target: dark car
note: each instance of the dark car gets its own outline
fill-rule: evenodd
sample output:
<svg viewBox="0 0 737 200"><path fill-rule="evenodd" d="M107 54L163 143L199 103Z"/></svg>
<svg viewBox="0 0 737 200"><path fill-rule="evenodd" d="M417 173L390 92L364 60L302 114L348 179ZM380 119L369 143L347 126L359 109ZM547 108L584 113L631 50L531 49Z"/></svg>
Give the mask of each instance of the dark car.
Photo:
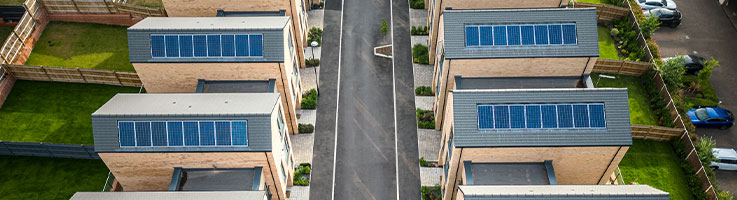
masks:
<svg viewBox="0 0 737 200"><path fill-rule="evenodd" d="M685 67L686 74L693 75L697 75L700 70L704 68L705 60L704 58L699 56L693 55L683 55L679 56L664 58L661 60L665 61L679 57L683 58L683 63Z"/></svg>
<svg viewBox="0 0 737 200"><path fill-rule="evenodd" d="M647 17L651 16L651 15L657 18L661 23L661 25L666 25L674 28L681 24L682 14L677 10L673 10L666 8L655 8L653 9L647 10L643 10L643 14Z"/></svg>
<svg viewBox="0 0 737 200"><path fill-rule="evenodd" d="M692 124L698 127L706 127L719 128L723 130L733 126L734 122L734 116L732 112L728 110L720 108L714 107L700 107L698 108L690 109L687 114L691 120Z"/></svg>

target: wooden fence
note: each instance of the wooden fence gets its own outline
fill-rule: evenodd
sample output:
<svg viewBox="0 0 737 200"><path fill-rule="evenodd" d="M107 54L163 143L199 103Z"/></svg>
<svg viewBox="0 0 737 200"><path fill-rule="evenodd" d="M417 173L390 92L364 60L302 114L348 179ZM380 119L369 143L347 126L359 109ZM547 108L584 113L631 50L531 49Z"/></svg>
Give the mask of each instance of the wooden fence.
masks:
<svg viewBox="0 0 737 200"><path fill-rule="evenodd" d="M680 128L672 128L659 126L639 125L631 125L632 133L632 137L641 139L664 140L669 140L680 137L684 133L684 129Z"/></svg>
<svg viewBox="0 0 737 200"><path fill-rule="evenodd" d="M618 60L598 59L595 64L592 72L629 75L632 76L639 76L645 73L651 69L651 63L645 62L638 62L632 61Z"/></svg>
<svg viewBox="0 0 737 200"><path fill-rule="evenodd" d="M22 50L26 48L26 43L37 27L45 25L40 18L44 17L43 16L42 8L36 0L27 0L23 5L26 9L26 11L14 29L4 42L0 50L0 55L3 64L12 64L17 58Z"/></svg>
<svg viewBox="0 0 737 200"><path fill-rule="evenodd" d="M94 150L94 146L90 145L55 144L39 143L13 142L0 141L0 155L27 156L36 156L43 157L64 158L87 159L101 159Z"/></svg>
<svg viewBox="0 0 737 200"><path fill-rule="evenodd" d="M631 12L628 8L611 5L596 4L584 3L573 3L572 7L579 8L596 8L597 18L598 21L605 21L607 22L619 19L627 15Z"/></svg>
<svg viewBox="0 0 737 200"><path fill-rule="evenodd" d="M62 82L91 83L124 86L131 86L138 87L142 86L141 81L136 73L132 72L123 72L108 70L85 69L73 68L43 67L35 66L13 65L4 64L2 67L9 73L18 79L25 80L55 81Z"/></svg>
<svg viewBox="0 0 737 200"><path fill-rule="evenodd" d="M124 3L120 0L39 0L47 10L50 13L70 13L93 14L129 14L138 17L166 17L167 15L166 11L162 8L151 8Z"/></svg>

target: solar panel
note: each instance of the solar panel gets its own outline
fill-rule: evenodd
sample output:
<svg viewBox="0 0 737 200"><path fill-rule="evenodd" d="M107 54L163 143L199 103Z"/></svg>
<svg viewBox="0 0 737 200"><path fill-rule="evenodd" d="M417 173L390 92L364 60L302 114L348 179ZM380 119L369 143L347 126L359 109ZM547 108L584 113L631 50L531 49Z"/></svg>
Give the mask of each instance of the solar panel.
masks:
<svg viewBox="0 0 737 200"><path fill-rule="evenodd" d="M248 37L248 35L236 35L235 38L235 44L236 56L249 56Z"/></svg>
<svg viewBox="0 0 737 200"><path fill-rule="evenodd" d="M491 106L478 106L477 108L478 112L479 126L480 129L493 129L494 127L493 112L493 107Z"/></svg>
<svg viewBox="0 0 737 200"><path fill-rule="evenodd" d="M163 35L151 35L150 38L150 44L152 57L165 57L165 40Z"/></svg>
<svg viewBox="0 0 737 200"><path fill-rule="evenodd" d="M190 35L181 35L179 36L180 52L180 57L193 57L193 49L192 36Z"/></svg>
<svg viewBox="0 0 737 200"><path fill-rule="evenodd" d="M554 105L542 105L541 108L542 128L557 128L557 117L556 106Z"/></svg>
<svg viewBox="0 0 737 200"><path fill-rule="evenodd" d="M193 37L193 41L194 47L193 45L194 51L194 56L197 57L206 57L208 52L207 49L207 39L205 35L196 35L194 36Z"/></svg>
<svg viewBox="0 0 737 200"><path fill-rule="evenodd" d="M509 128L509 111L508 106L494 106L494 116L495 122L494 124L496 129L503 128Z"/></svg>
<svg viewBox="0 0 737 200"><path fill-rule="evenodd" d="M235 56L235 48L234 35L222 35L221 38L222 56L225 57L231 57Z"/></svg>
<svg viewBox="0 0 737 200"><path fill-rule="evenodd" d="M484 46L485 45L493 45L493 41L492 28L491 26L481 26L480 28L479 26L480 38L480 45Z"/></svg>
<svg viewBox="0 0 737 200"><path fill-rule="evenodd" d="M247 122L245 121L233 121L231 125L232 127L232 144L235 145L246 145L248 144L247 135Z"/></svg>
<svg viewBox="0 0 737 200"><path fill-rule="evenodd" d="M215 144L214 122L210 121L200 121L199 123L200 137L200 145L203 146L214 146Z"/></svg>
<svg viewBox="0 0 737 200"><path fill-rule="evenodd" d="M221 47L220 35L207 35L207 49L208 47L207 53L208 51L207 56L210 57L217 57L221 56Z"/></svg>
<svg viewBox="0 0 737 200"><path fill-rule="evenodd" d="M134 122L118 122L119 135L120 141L120 146L135 146L135 129Z"/></svg>
<svg viewBox="0 0 737 200"><path fill-rule="evenodd" d="M548 25L549 35L550 40L549 43L552 44L563 44L562 36L561 25L556 25Z"/></svg>
<svg viewBox="0 0 737 200"><path fill-rule="evenodd" d="M576 44L577 42L576 25L570 24L563 24L562 27L563 40L564 44Z"/></svg>
<svg viewBox="0 0 737 200"><path fill-rule="evenodd" d="M525 107L520 105L516 105L512 106L509 106L510 118L510 128L526 128L525 123Z"/></svg>
<svg viewBox="0 0 737 200"><path fill-rule="evenodd" d="M200 144L199 141L199 127L198 122L183 122L184 136L184 142L185 146L197 146Z"/></svg>
<svg viewBox="0 0 737 200"><path fill-rule="evenodd" d="M179 57L179 47L178 36L176 35L166 35L165 37L165 41L166 49L165 47L166 53L166 57Z"/></svg>
<svg viewBox="0 0 737 200"><path fill-rule="evenodd" d="M530 26L521 26L521 39L522 45L535 45L535 37L534 26Z"/></svg>
<svg viewBox="0 0 737 200"><path fill-rule="evenodd" d="M183 140L183 133L182 122L167 122L168 138L168 146L182 146L184 141Z"/></svg>
<svg viewBox="0 0 737 200"><path fill-rule="evenodd" d="M540 105L527 105L525 106L526 122L526 127L529 128L541 128L541 109Z"/></svg>
<svg viewBox="0 0 737 200"><path fill-rule="evenodd" d="M465 32L465 33L466 46L478 46L479 44L479 27L477 26L467 26Z"/></svg>
<svg viewBox="0 0 737 200"><path fill-rule="evenodd" d="M151 122L152 142L153 146L166 146L168 145L167 140L167 127L166 122Z"/></svg>
<svg viewBox="0 0 737 200"><path fill-rule="evenodd" d="M263 56L263 49L262 45L263 41L262 39L262 35L249 35L250 51L250 56Z"/></svg>
<svg viewBox="0 0 737 200"><path fill-rule="evenodd" d="M604 112L604 105L602 104L593 104L589 105L589 110L590 126L593 127L606 127L605 117Z"/></svg>
<svg viewBox="0 0 737 200"><path fill-rule="evenodd" d="M505 46L503 45L507 45L507 39L506 30L506 26L495 26L493 27L494 33L494 44L495 46L500 45Z"/></svg>
<svg viewBox="0 0 737 200"><path fill-rule="evenodd" d="M507 26L507 33L508 41L508 45L519 45L521 44L520 37L520 26Z"/></svg>
<svg viewBox="0 0 737 200"><path fill-rule="evenodd" d="M536 25L535 28L535 40L537 45L547 45L548 43L548 30L547 25Z"/></svg>
<svg viewBox="0 0 737 200"><path fill-rule="evenodd" d="M584 104L575 104L577 105L573 105L573 109L574 125L577 128L584 127L589 127L589 118L588 105Z"/></svg>
<svg viewBox="0 0 737 200"><path fill-rule="evenodd" d="M573 128L573 124L572 105L568 104L565 104L561 105L557 105L558 119L558 127L561 128Z"/></svg>
<svg viewBox="0 0 737 200"><path fill-rule="evenodd" d="M135 128L136 136L135 134L136 140L136 146L151 146L151 135L150 122L135 122Z"/></svg>
<svg viewBox="0 0 737 200"><path fill-rule="evenodd" d="M231 145L231 122L229 121L217 121L219 122L215 122L216 137L217 139L216 144L219 145Z"/></svg>

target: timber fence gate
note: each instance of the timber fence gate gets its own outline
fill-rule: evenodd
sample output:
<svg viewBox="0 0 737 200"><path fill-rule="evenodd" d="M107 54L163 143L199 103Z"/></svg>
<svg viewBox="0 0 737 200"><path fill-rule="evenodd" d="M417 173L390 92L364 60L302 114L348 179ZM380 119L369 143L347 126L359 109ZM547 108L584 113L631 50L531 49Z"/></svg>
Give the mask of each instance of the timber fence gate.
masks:
<svg viewBox="0 0 737 200"><path fill-rule="evenodd" d="M12 142L4 141L0 141L0 155L25 156L35 156L42 157L63 158L88 159L101 159L94 150L94 145L84 145L62 144L40 143Z"/></svg>

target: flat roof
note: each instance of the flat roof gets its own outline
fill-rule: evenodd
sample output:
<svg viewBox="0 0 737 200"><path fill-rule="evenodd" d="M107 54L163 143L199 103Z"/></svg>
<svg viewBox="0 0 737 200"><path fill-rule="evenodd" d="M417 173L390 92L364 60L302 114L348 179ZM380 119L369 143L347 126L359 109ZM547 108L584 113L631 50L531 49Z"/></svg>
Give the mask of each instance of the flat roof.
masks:
<svg viewBox="0 0 737 200"><path fill-rule="evenodd" d="M640 200L669 200L669 194L647 185L515 185L493 186L462 185L458 188L463 194L465 200L502 200L513 199L517 200L522 199L530 200L537 199L558 199L585 200L583 199L629 200L633 199Z"/></svg>
<svg viewBox="0 0 737 200"><path fill-rule="evenodd" d="M94 116L181 116L234 116L264 114L270 114L279 101L279 93L197 93L175 94L125 94L121 93L116 95L91 115Z"/></svg>
<svg viewBox="0 0 737 200"><path fill-rule="evenodd" d="M252 168L245 168L243 169L182 169L182 173L180 179L180 183L178 189L180 191L244 191L253 190L254 180L254 174L256 169Z"/></svg>
<svg viewBox="0 0 737 200"><path fill-rule="evenodd" d="M151 191L147 192L76 192L69 200L98 200L102 199L109 200L216 200L264 200L266 195L266 191L154 191L156 192Z"/></svg>
<svg viewBox="0 0 737 200"><path fill-rule="evenodd" d="M544 163L470 163L470 167L473 180L473 185L547 185L551 184L548 178L548 170Z"/></svg>
<svg viewBox="0 0 737 200"><path fill-rule="evenodd" d="M274 92L274 86L275 80L271 79L269 80L229 80L225 81L205 80L199 80L197 87L197 93L259 93Z"/></svg>
<svg viewBox="0 0 737 200"><path fill-rule="evenodd" d="M483 78L471 78L456 76L456 89L513 89L536 88L583 88L584 86L581 77L505 77Z"/></svg>
<svg viewBox="0 0 737 200"><path fill-rule="evenodd" d="M270 30L277 29L281 30L285 27L289 20L289 16L260 16L256 17L148 17L128 28L128 30Z"/></svg>

